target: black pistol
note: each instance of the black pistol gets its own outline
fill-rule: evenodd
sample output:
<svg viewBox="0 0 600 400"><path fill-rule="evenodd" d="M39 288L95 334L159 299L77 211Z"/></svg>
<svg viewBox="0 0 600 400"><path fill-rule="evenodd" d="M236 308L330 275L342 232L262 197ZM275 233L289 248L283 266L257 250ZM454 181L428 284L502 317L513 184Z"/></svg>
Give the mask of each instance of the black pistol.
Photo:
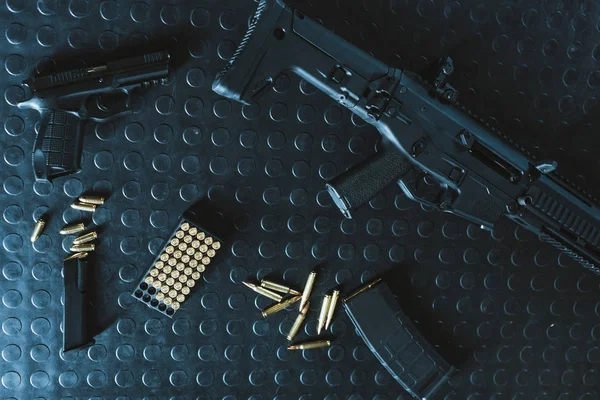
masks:
<svg viewBox="0 0 600 400"><path fill-rule="evenodd" d="M146 87L167 78L170 56L165 50L152 53L110 61L105 64L29 78L22 85L29 99L18 104L19 109L36 109L41 115L41 124L34 145L32 161L36 181L48 181L55 177L75 172L80 169L83 123L87 120L102 122L131 111L131 91L139 87Z"/></svg>
<svg viewBox="0 0 600 400"><path fill-rule="evenodd" d="M376 128L382 135L382 152L330 182L328 189L335 203L346 216L390 183L397 182L408 198L433 208L460 216L484 229L492 230L504 215L524 228L537 234L540 239L551 244L596 274L600 275L600 209L596 200L556 173L557 162L536 160L515 144L456 102L457 93L447 81L455 67L449 58L440 63L438 75L431 85L415 73L386 65L299 12L288 7L280 0L261 0L239 47L222 72L217 75L212 87L216 93L247 104L255 101L270 87L281 72L293 72Z"/></svg>

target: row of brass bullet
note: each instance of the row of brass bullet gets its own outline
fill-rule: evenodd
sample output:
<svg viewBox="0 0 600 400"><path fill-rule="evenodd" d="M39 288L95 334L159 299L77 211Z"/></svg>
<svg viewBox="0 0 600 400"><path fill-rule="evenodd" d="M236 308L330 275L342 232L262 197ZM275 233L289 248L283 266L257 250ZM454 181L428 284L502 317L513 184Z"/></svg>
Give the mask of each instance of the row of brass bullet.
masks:
<svg viewBox="0 0 600 400"><path fill-rule="evenodd" d="M311 271L308 276L301 296L301 300L299 308L299 313L296 318L287 336L288 341L292 341L298 332L302 325L306 317L309 307L310 303L309 298L316 279L316 275L317 275L315 271Z"/></svg>
<svg viewBox="0 0 600 400"><path fill-rule="evenodd" d="M95 251L96 247L92 242L98 238L98 235L96 231L92 231L78 236L73 241L73 243L69 250L74 253L65 258L65 261L72 259L79 259L87 257L89 252ZM103 205L105 200L104 197L98 196L80 196L76 202L71 204L72 209L89 212L95 212L98 205ZM85 224L82 222L64 226L60 231L60 235L70 235L79 233L85 231Z"/></svg>
<svg viewBox="0 0 600 400"><path fill-rule="evenodd" d="M322 330L327 331L332 321L338 299L339 299L340 291L336 289L332 292L332 295L324 295L318 322L317 333L320 334Z"/></svg>
<svg viewBox="0 0 600 400"><path fill-rule="evenodd" d="M95 211L96 206L104 204L104 198L97 196L80 196L77 202L76 202L71 205L72 208L91 212ZM33 243L38 240L44 230L46 223L46 218L43 216L37 220L29 240ZM85 228L83 223L76 224L67 226L60 231L61 234L66 235L76 233L84 230Z"/></svg>
<svg viewBox="0 0 600 400"><path fill-rule="evenodd" d="M143 281L149 287L153 287L156 291L155 299L174 310L178 310L186 299L206 268L212 261L221 247L221 243L217 240L189 222L183 221L175 231L169 240L165 243L165 247L149 269Z"/></svg>
<svg viewBox="0 0 600 400"><path fill-rule="evenodd" d="M329 329L340 294L339 290L335 289L330 296L325 294L323 301L319 318L318 334L324 328L325 330ZM289 346L287 350L304 350L331 346L331 340L314 340ZM303 309L294 324L288 336L288 340L291 340L298 330L305 317L305 310ZM345 298L344 301L348 301L353 297L367 290L381 281L383 278L379 278L360 288ZM308 302L306 308L308 308Z"/></svg>
<svg viewBox="0 0 600 400"><path fill-rule="evenodd" d="M104 197L96 196L80 196L77 202L71 204L72 208L82 211L91 212L95 212L98 205L103 205L105 200Z"/></svg>
<svg viewBox="0 0 600 400"><path fill-rule="evenodd" d="M242 283L255 292L278 302L260 311L265 318L280 311L285 309L300 300L300 311L287 335L287 340L292 341L299 331L306 318L310 304L309 298L316 280L317 272L311 271L308 277L302 293L285 285L263 279L260 283L260 286L247 282ZM334 290L333 294L325 296L321 311L319 318L318 335L323 328L328 329L331 323L339 296L339 290ZM302 350L326 346L330 346L331 342L328 340L316 340L318 341L308 342L288 347L289 350ZM287 294L291 294L292 296L284 300L282 295L278 293Z"/></svg>
<svg viewBox="0 0 600 400"><path fill-rule="evenodd" d="M65 258L65 261L76 258L80 259L87 257L88 253L96 250L96 246L93 241L98 238L97 232L93 231L79 236L73 240L73 243L69 250L73 253Z"/></svg>
<svg viewBox="0 0 600 400"><path fill-rule="evenodd" d="M302 295L302 301L300 307L300 312L295 321L287 337L288 341L292 341L299 330L306 317L310 302L309 300L317 275L315 271L311 271L307 279ZM339 298L340 292L336 288L331 295L324 295L318 320L317 334L321 334L322 329L328 330L333 318L337 303ZM287 350L304 350L331 346L331 340L320 340L311 341L289 346Z"/></svg>

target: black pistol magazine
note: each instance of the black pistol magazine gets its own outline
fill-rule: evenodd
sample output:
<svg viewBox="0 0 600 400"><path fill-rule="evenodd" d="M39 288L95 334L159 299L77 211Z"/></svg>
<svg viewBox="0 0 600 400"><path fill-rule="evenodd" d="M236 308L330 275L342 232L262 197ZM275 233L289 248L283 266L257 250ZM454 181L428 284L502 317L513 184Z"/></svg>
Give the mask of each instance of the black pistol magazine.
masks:
<svg viewBox="0 0 600 400"><path fill-rule="evenodd" d="M415 398L424 400L429 399L443 386L456 371L454 367L448 364L434 348L423 338L414 325L402 311L396 299L384 281L372 285L365 290L360 289L355 295L351 295L344 300L344 308L359 334L369 348L382 364L403 387L410 394Z"/></svg>
<svg viewBox="0 0 600 400"><path fill-rule="evenodd" d="M63 352L89 346L95 343L89 319L88 310L91 297L91 284L90 279L92 275L87 259L71 259L64 262L64 300L63 323Z"/></svg>

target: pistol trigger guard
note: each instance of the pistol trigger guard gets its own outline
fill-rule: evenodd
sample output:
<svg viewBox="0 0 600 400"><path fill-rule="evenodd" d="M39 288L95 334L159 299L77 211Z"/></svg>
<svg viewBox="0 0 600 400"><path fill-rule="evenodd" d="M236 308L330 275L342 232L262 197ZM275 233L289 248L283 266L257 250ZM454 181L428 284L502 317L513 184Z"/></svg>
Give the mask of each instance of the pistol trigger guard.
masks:
<svg viewBox="0 0 600 400"><path fill-rule="evenodd" d="M131 95L126 91L121 91L111 94L90 96L84 103L82 107L85 111L88 118L97 122L104 122L117 116L131 112Z"/></svg>

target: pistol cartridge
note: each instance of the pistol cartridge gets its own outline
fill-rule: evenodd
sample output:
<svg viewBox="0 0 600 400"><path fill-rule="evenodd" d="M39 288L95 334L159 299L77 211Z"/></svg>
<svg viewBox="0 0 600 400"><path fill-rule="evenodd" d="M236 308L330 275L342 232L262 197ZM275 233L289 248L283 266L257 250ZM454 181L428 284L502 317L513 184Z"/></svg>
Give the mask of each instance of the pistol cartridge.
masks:
<svg viewBox="0 0 600 400"><path fill-rule="evenodd" d="M105 198L100 196L80 196L78 200L82 203L97 205L103 205L105 200Z"/></svg>
<svg viewBox="0 0 600 400"><path fill-rule="evenodd" d="M60 232L61 235L66 235L78 233L84 230L85 230L85 224L83 223L78 223L74 224L68 225L61 229Z"/></svg>
<svg viewBox="0 0 600 400"><path fill-rule="evenodd" d="M98 238L98 234L94 231L85 234L78 237L73 240L73 244L82 244L90 242Z"/></svg>
<svg viewBox="0 0 600 400"><path fill-rule="evenodd" d="M74 202L76 203L72 203L71 206L72 208L77 210L89 212L95 212L96 208L96 205L92 204L83 203L79 202Z"/></svg>
<svg viewBox="0 0 600 400"><path fill-rule="evenodd" d="M86 252L79 252L70 255L65 258L64 261L67 261L73 259L82 259L88 256L88 253Z"/></svg>
<svg viewBox="0 0 600 400"><path fill-rule="evenodd" d="M38 240L45 226L46 222L43 218L40 217L37 221L34 227L34 229L31 235L30 239L32 243Z"/></svg>
<svg viewBox="0 0 600 400"><path fill-rule="evenodd" d="M88 252L95 251L95 245L91 243L87 243L83 244L76 244L72 246L71 245L70 251L73 252Z"/></svg>

